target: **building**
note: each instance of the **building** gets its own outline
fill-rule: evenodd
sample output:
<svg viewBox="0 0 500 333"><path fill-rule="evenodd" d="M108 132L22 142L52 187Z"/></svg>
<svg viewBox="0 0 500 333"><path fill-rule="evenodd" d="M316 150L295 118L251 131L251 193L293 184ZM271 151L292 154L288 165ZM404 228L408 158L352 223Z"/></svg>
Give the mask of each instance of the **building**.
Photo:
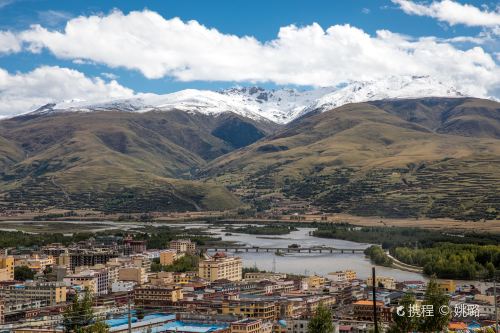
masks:
<svg viewBox="0 0 500 333"><path fill-rule="evenodd" d="M251 319L244 319L231 323L230 326L231 333L272 333L272 323L265 323L261 320Z"/></svg>
<svg viewBox="0 0 500 333"><path fill-rule="evenodd" d="M4 300L0 300L0 325L3 325L5 322L5 302Z"/></svg>
<svg viewBox="0 0 500 333"><path fill-rule="evenodd" d="M134 282L138 284L143 284L147 282L148 278L145 268L141 267L124 267L126 268L121 268L119 269L118 278L119 281L130 281Z"/></svg>
<svg viewBox="0 0 500 333"><path fill-rule="evenodd" d="M355 271L350 270L347 270L343 271L338 271L329 273L330 279L335 282L349 282L357 278L357 275Z"/></svg>
<svg viewBox="0 0 500 333"><path fill-rule="evenodd" d="M174 273L172 272L156 272L158 273L153 273L149 275L149 283L153 285L169 285L174 283L174 276L173 278Z"/></svg>
<svg viewBox="0 0 500 333"><path fill-rule="evenodd" d="M313 275L306 278L307 282L309 288L317 288L322 287L325 285L326 279L323 277L317 275Z"/></svg>
<svg viewBox="0 0 500 333"><path fill-rule="evenodd" d="M150 272L151 268L151 259L147 256L141 254L139 255L135 255L131 257L131 261L133 265L133 266L140 267L144 268L144 269L146 273Z"/></svg>
<svg viewBox="0 0 500 333"><path fill-rule="evenodd" d="M149 286L138 287L134 289L134 304L137 306L167 306L171 304L179 301L183 299L183 295L182 288L178 286L173 285L169 286L153 286L149 285Z"/></svg>
<svg viewBox="0 0 500 333"><path fill-rule="evenodd" d="M390 277L380 276L376 276L376 286L379 287L387 289L395 290L396 288L396 283L394 279L395 278ZM367 286L371 286L373 285L373 281L372 277L369 277L366 281Z"/></svg>
<svg viewBox="0 0 500 333"><path fill-rule="evenodd" d="M355 320L369 321L373 321L374 314L373 313L373 301L367 300L361 300L353 303L353 311ZM392 315L391 308L385 306L383 302L379 301L376 301L377 312L377 316L378 320L385 322L390 322L392 319Z"/></svg>
<svg viewBox="0 0 500 333"><path fill-rule="evenodd" d="M14 279L14 257L12 256L0 256L0 281L13 281Z"/></svg>
<svg viewBox="0 0 500 333"><path fill-rule="evenodd" d="M185 253L194 254L196 251L196 247L195 243L191 242L191 240L187 239L181 239L177 240L172 240L170 243L170 248L178 252L176 253Z"/></svg>
<svg viewBox="0 0 500 333"><path fill-rule="evenodd" d="M248 318L261 319L265 321L270 321L277 320L280 315L280 306L273 301L271 301L260 299L252 299L250 300L224 300L222 303L222 314L239 316Z"/></svg>
<svg viewBox="0 0 500 333"><path fill-rule="evenodd" d="M124 292L128 292L133 291L135 286L136 286L136 283L132 281L116 281L112 283L111 288L112 293Z"/></svg>
<svg viewBox="0 0 500 333"><path fill-rule="evenodd" d="M290 319L286 320L286 332L289 333L308 333L308 328L309 320L305 318L299 318L297 319Z"/></svg>
<svg viewBox="0 0 500 333"><path fill-rule="evenodd" d="M57 305L55 304L66 302L66 298L67 288L65 284L61 282L26 282L23 284L17 284L6 286L0 289L0 299L2 299L8 303L27 303L38 300L42 301L43 300L47 301L47 305Z"/></svg>
<svg viewBox="0 0 500 333"><path fill-rule="evenodd" d="M438 287L440 290L446 293L452 293L456 291L456 284L454 280L439 280L438 282L437 280Z"/></svg>
<svg viewBox="0 0 500 333"><path fill-rule="evenodd" d="M286 273L262 272L249 272L244 275L245 280L265 280L263 279L270 280L279 280L288 278Z"/></svg>
<svg viewBox="0 0 500 333"><path fill-rule="evenodd" d="M69 275L63 279L64 282L72 286L80 286L81 288L89 290L94 296L99 296L108 294L109 288L109 277L107 269L97 269L93 270L85 269L76 273Z"/></svg>
<svg viewBox="0 0 500 333"><path fill-rule="evenodd" d="M147 245L146 241L142 240L133 240L131 236L126 236L123 241L124 245L124 254L128 255L133 254L138 254L142 253L146 251L146 245Z"/></svg>
<svg viewBox="0 0 500 333"><path fill-rule="evenodd" d="M199 261L199 277L210 281L214 281L218 280L225 279L232 281L240 281L242 278L242 262L241 258L237 257L229 257L225 255L226 254L221 252L217 253L212 257Z"/></svg>
<svg viewBox="0 0 500 333"><path fill-rule="evenodd" d="M41 252L44 254L54 256L52 257L57 257L63 254L68 252L68 249L60 243L52 243L41 248Z"/></svg>
<svg viewBox="0 0 500 333"><path fill-rule="evenodd" d="M83 249L79 249L69 254L69 268L74 272L76 267L85 266L94 266L98 264L106 264L110 259L118 257L118 253L116 251L107 249L97 249L91 250ZM63 265L62 263L58 262L57 265Z"/></svg>
<svg viewBox="0 0 500 333"><path fill-rule="evenodd" d="M39 272L44 270L48 267L54 265L55 263L54 257L51 255L43 255L33 254L33 255L23 258L16 259L15 264L17 266L26 266L33 270L37 271Z"/></svg>
<svg viewBox="0 0 500 333"><path fill-rule="evenodd" d="M160 264L163 265L171 265L176 260L177 256L176 257L177 252L176 250L170 249L171 250L167 250L160 252Z"/></svg>

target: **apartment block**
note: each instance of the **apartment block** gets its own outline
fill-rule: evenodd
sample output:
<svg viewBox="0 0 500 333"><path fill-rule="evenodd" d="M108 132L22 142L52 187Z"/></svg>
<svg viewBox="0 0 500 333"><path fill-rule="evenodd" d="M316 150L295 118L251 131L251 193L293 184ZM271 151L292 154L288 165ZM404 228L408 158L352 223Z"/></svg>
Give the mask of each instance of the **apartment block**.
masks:
<svg viewBox="0 0 500 333"><path fill-rule="evenodd" d="M87 289L95 296L99 296L108 294L109 290L108 270L104 269L100 269L94 270L85 269L79 272L69 275L64 278L64 282L72 286L79 286L83 289Z"/></svg>
<svg viewBox="0 0 500 333"><path fill-rule="evenodd" d="M241 258L237 257L229 257L224 253L220 252L211 257L204 260L200 260L199 265L199 277L210 281L214 281L218 280L225 279L232 281L240 281L242 278L242 262Z"/></svg>
<svg viewBox="0 0 500 333"><path fill-rule="evenodd" d="M188 239L181 239L177 240L172 240L169 247L179 253L188 253L192 254L196 252L196 247L195 243Z"/></svg>
<svg viewBox="0 0 500 333"><path fill-rule="evenodd" d="M183 299L183 295L182 288L174 285L168 286L152 286L151 285L147 286L139 287L134 289L134 304L137 306L163 306L171 304L179 301Z"/></svg>
<svg viewBox="0 0 500 333"><path fill-rule="evenodd" d="M67 288L65 284L61 282L26 282L23 284L18 284L3 286L0 290L0 299L2 299L8 303L25 303L40 300L46 300L48 305L54 305L59 303L66 302L66 296Z"/></svg>
<svg viewBox="0 0 500 333"><path fill-rule="evenodd" d="M138 284L143 284L147 282L148 280L148 276L147 276L145 268L141 267L127 267L125 268L121 268L119 269L118 278L119 281L130 281L134 282Z"/></svg>
<svg viewBox="0 0 500 333"><path fill-rule="evenodd" d="M173 249L169 249L171 250L167 250L160 252L160 264L165 265L171 265L177 258L177 251Z"/></svg>

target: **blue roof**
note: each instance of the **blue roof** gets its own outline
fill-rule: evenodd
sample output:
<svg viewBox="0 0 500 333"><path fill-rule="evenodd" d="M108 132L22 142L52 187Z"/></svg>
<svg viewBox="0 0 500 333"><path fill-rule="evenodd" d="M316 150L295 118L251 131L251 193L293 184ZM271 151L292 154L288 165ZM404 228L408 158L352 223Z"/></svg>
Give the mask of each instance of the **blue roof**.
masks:
<svg viewBox="0 0 500 333"><path fill-rule="evenodd" d="M224 324L210 324L192 323L188 323L180 321L175 321L166 324L159 328L158 327L158 331L174 332L178 331L182 332L197 333L206 333L215 332L218 330L228 327L228 325Z"/></svg>
<svg viewBox="0 0 500 333"><path fill-rule="evenodd" d="M132 327L139 327L151 325L156 324L162 324L169 321L174 321L176 318L174 314L164 314L158 313L145 316L140 322L135 316L131 318L132 323ZM110 332L119 331L128 328L128 319L127 314L118 318L106 320L106 324L110 327Z"/></svg>

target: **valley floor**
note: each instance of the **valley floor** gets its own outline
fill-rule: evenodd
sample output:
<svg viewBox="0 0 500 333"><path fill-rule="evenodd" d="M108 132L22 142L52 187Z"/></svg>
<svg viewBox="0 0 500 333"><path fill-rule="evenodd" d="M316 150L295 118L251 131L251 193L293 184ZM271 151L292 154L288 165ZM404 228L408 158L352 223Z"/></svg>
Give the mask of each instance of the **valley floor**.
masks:
<svg viewBox="0 0 500 333"><path fill-rule="evenodd" d="M431 218L390 218L357 216L349 214L327 214L323 215L317 214L283 215L278 218L264 214L259 214L253 217L237 217L233 211L200 211L198 212L168 213L155 212L147 214L150 220L158 222L179 222L224 220L237 223L260 223L264 224L276 222L282 222L291 223L295 222L306 223L320 222L339 223L347 223L360 226L387 227L417 227L434 230L445 230L458 233L468 231L495 233L500 233L500 220L491 220L475 222L441 218L437 219ZM96 211L74 211L75 215L68 215L66 210L50 210L41 212L14 212L0 214L0 223L10 221L28 221L32 220L69 221L73 220L84 221L137 221L144 218L144 214L106 214Z"/></svg>

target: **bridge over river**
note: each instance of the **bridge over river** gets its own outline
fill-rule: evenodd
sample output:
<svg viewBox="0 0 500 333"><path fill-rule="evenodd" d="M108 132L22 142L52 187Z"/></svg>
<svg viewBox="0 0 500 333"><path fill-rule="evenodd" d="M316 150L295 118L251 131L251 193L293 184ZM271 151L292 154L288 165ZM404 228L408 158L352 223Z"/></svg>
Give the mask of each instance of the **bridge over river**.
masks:
<svg viewBox="0 0 500 333"><path fill-rule="evenodd" d="M258 252L265 253L273 252L278 253L342 253L363 253L364 249L341 248L327 247L256 247L258 246L250 247L222 246L221 247L207 246L202 246L198 248L203 251L218 252L229 252L240 253L247 252L260 253Z"/></svg>

